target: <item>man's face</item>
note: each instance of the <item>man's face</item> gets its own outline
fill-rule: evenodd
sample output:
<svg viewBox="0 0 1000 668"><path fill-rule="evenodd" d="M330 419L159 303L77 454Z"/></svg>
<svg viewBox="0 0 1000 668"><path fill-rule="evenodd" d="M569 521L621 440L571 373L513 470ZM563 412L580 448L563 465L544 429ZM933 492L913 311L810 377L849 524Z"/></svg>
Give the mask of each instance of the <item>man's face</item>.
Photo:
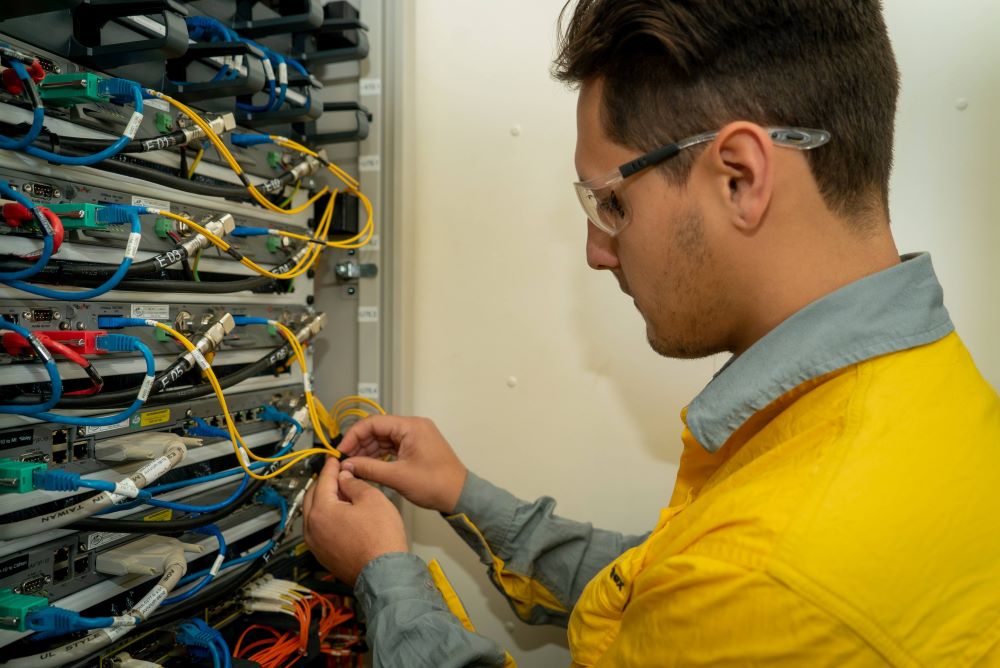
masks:
<svg viewBox="0 0 1000 668"><path fill-rule="evenodd" d="M623 292L630 295L646 323L649 343L660 355L679 358L702 357L727 349L723 325L728 307L721 273L716 265L711 226L707 226L690 180L685 187L672 186L657 169L647 169L616 186L614 195L629 223L617 236L611 237L586 221L588 232L586 250L588 264L595 269L609 270L615 275ZM582 85L578 102L576 164L581 181L598 177L637 157L639 152L616 144L607 137L601 121L602 83L597 80Z"/></svg>

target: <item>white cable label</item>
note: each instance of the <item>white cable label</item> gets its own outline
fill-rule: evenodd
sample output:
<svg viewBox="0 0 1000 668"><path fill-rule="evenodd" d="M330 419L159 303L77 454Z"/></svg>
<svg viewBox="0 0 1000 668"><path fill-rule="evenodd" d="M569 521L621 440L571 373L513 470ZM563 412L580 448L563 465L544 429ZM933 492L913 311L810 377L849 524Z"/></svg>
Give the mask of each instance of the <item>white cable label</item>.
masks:
<svg viewBox="0 0 1000 668"><path fill-rule="evenodd" d="M132 232L129 236L124 256L130 259L134 259L140 243L141 241L141 233Z"/></svg>
<svg viewBox="0 0 1000 668"><path fill-rule="evenodd" d="M139 401L144 402L148 399L154 382L154 376L146 376L144 379L137 397Z"/></svg>
<svg viewBox="0 0 1000 668"><path fill-rule="evenodd" d="M139 112L133 112L132 116L123 133L123 135L133 140L143 120L143 114Z"/></svg>
<svg viewBox="0 0 1000 668"><path fill-rule="evenodd" d="M173 467L169 458L165 456L161 456L143 467L136 473L142 475L145 479L147 483L154 481L167 472Z"/></svg>
<svg viewBox="0 0 1000 668"><path fill-rule="evenodd" d="M194 349L190 351L191 357L195 360L196 364L203 370L207 370L210 368L210 364L199 349Z"/></svg>
<svg viewBox="0 0 1000 668"><path fill-rule="evenodd" d="M143 599L136 604L130 612L134 612L143 620L147 619L152 612L156 610L168 594L167 590L161 585L157 584Z"/></svg>
<svg viewBox="0 0 1000 668"><path fill-rule="evenodd" d="M312 384L311 377L307 374L303 374L303 387L304 393L308 394L312 394Z"/></svg>
<svg viewBox="0 0 1000 668"><path fill-rule="evenodd" d="M118 628L125 627L131 627L136 625L136 618L131 616L115 616L111 618L113 619L112 627Z"/></svg>
<svg viewBox="0 0 1000 668"><path fill-rule="evenodd" d="M111 627L100 629L100 632L107 636L109 642L113 642L127 634L131 629L131 627Z"/></svg>
<svg viewBox="0 0 1000 668"><path fill-rule="evenodd" d="M225 561L225 555L219 554L216 559L211 568L209 572L212 577L218 576L224 561Z"/></svg>
<svg viewBox="0 0 1000 668"><path fill-rule="evenodd" d="M132 478L126 478L126 479L116 482L114 493L120 495L130 498L136 498L139 493L139 489L131 479Z"/></svg>
<svg viewBox="0 0 1000 668"><path fill-rule="evenodd" d="M281 61L278 65L278 75L279 83L283 85L287 83L287 64Z"/></svg>
<svg viewBox="0 0 1000 668"><path fill-rule="evenodd" d="M158 323L157 324L157 320L153 319L146 319L144 322L145 325L151 327L156 327Z"/></svg>
<svg viewBox="0 0 1000 668"><path fill-rule="evenodd" d="M275 79L275 74L270 60L265 58L263 61L263 65L267 79L273 82Z"/></svg>
<svg viewBox="0 0 1000 668"><path fill-rule="evenodd" d="M247 453L242 446L238 446L237 451L244 467L248 469L250 465Z"/></svg>

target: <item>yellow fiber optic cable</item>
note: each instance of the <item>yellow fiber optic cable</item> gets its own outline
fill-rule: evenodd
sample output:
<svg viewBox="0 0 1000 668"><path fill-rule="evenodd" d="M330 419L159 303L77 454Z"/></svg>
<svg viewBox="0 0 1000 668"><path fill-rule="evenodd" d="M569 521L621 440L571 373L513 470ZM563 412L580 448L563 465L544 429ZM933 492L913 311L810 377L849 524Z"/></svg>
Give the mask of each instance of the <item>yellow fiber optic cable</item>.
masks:
<svg viewBox="0 0 1000 668"><path fill-rule="evenodd" d="M150 324L164 331L178 341L195 359L209 381L220 405L235 453L241 466L248 475L256 479L265 480L279 475L301 461L315 454L331 455L342 459L342 454L332 446L328 448L312 448L291 452L277 458L261 457L252 452L239 433L230 414L223 390L213 370L191 341L181 333L161 322L150 320ZM265 475L261 475L249 468L246 457L263 462L287 462L276 470ZM300 343L294 353L302 358L300 363L305 363ZM292 338L299 344L293 333Z"/></svg>

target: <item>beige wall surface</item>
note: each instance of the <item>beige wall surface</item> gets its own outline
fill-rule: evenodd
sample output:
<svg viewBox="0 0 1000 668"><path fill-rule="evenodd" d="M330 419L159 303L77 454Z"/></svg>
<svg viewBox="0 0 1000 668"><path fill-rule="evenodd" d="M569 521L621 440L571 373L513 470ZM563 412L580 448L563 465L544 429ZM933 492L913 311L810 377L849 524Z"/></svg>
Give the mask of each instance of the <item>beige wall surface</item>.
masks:
<svg viewBox="0 0 1000 668"><path fill-rule="evenodd" d="M548 77L561 0L450 1L406 0L396 7L404 19L404 63L397 157L399 286L403 305L397 326L403 338L398 411L432 417L471 469L524 498L555 496L562 515L629 532L648 531L669 497L679 458L680 409L705 385L722 360L679 361L661 359L646 346L643 321L609 275L589 270L584 261L585 220L572 193L576 95ZM990 0L943 3L888 0L886 13L904 77L891 208L901 251L931 250L954 321L992 384L1000 387L1000 351L992 344L1000 327L1000 267L991 259L1000 249L1000 224L993 213L998 185L993 161L1000 150L994 124L1000 119L999 47L991 32L1000 24L1000 3ZM487 581L483 568L436 514L415 511L408 520L415 552L441 561L481 632L507 646L523 668L567 665L564 631L523 626Z"/></svg>

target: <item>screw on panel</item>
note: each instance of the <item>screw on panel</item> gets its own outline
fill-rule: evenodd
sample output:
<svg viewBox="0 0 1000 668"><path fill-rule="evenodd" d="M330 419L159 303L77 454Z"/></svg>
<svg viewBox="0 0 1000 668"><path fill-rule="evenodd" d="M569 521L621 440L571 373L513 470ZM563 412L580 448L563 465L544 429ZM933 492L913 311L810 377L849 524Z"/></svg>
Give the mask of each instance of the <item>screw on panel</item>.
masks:
<svg viewBox="0 0 1000 668"><path fill-rule="evenodd" d="M62 191L58 188L53 189L53 197L57 199L61 199L63 195Z"/></svg>

